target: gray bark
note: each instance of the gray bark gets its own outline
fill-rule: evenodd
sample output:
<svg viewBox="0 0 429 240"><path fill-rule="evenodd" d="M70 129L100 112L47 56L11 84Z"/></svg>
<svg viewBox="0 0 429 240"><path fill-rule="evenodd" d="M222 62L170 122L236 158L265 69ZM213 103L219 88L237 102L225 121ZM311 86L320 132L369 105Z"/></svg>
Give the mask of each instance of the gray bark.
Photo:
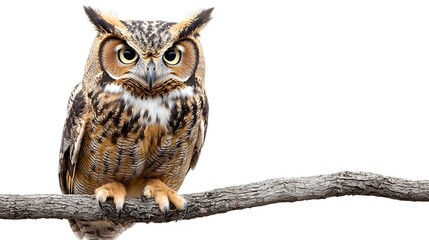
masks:
<svg viewBox="0 0 429 240"><path fill-rule="evenodd" d="M237 186L222 188L200 193L182 195L187 199L189 206L189 211L184 219L190 219L224 213L229 211L266 205L274 203L299 201L317 199L323 199L336 196L356 195L375 196L408 201L429 201L429 180L416 181L384 176L378 174L363 172L350 172L346 171L332 174L295 178L285 178L273 179ZM119 217L116 212L112 201L108 201L105 205L106 211L101 211L93 195L0 195L0 219L37 219L44 218L67 219L96 220L108 219L117 221L138 222L164 222L164 216L152 199L127 198L123 211ZM183 218L183 212L172 209L168 214L166 221L177 220Z"/></svg>

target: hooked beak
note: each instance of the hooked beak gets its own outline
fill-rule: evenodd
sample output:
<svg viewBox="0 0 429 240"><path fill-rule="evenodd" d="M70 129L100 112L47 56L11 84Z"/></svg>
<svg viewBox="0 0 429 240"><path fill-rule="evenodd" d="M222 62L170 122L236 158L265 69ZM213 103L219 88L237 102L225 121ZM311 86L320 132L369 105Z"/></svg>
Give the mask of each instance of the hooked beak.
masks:
<svg viewBox="0 0 429 240"><path fill-rule="evenodd" d="M152 60L147 65L146 81L147 81L148 86L149 90L151 90L153 82L154 82L155 76L155 65Z"/></svg>

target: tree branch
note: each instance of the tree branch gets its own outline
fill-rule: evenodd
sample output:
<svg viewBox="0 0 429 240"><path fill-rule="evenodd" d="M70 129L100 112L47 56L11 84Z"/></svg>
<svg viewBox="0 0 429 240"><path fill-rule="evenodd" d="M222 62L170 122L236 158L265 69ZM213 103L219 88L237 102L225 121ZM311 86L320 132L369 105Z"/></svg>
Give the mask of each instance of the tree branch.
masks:
<svg viewBox="0 0 429 240"><path fill-rule="evenodd" d="M346 171L332 174L295 178L283 178L267 180L244 185L222 188L200 193L183 195L189 203L189 212L184 219L190 219L224 213L229 211L248 208L282 202L291 202L316 199L323 199L336 196L357 195L375 196L408 201L429 201L429 181L425 180L419 181L407 180L399 178L388 177L377 174L364 172L350 172ZM112 200L105 204L106 212L102 212L96 203L93 195L0 195L0 219L34 219L47 218L93 220L107 220L141 222L164 222L164 217L152 199L146 199L142 200L137 198L127 199L123 211L119 217L115 211ZM182 218L183 212L172 210L168 215L166 221L172 221Z"/></svg>

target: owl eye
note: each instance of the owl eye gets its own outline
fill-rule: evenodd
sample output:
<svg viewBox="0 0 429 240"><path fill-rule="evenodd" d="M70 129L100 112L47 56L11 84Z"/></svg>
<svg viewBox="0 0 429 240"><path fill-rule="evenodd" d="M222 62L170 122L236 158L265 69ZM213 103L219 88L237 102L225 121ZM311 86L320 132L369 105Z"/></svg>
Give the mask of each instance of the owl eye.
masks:
<svg viewBox="0 0 429 240"><path fill-rule="evenodd" d="M137 54L132 48L128 47L122 47L118 52L118 57L121 62L125 64L130 64L134 62L138 59L138 55Z"/></svg>
<svg viewBox="0 0 429 240"><path fill-rule="evenodd" d="M164 54L163 59L167 64L171 65L175 65L179 63L181 59L181 52L179 49L175 48L169 48Z"/></svg>

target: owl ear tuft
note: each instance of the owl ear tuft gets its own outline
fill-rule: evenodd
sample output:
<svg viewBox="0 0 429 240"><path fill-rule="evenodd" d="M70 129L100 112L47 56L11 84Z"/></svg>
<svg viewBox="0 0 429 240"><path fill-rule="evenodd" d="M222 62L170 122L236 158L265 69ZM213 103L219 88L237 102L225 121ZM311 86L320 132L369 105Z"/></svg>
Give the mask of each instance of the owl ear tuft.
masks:
<svg viewBox="0 0 429 240"><path fill-rule="evenodd" d="M190 35L198 35L201 29L203 29L208 22L212 19L211 14L214 8L210 8L208 9L202 10L193 14L189 17L173 26L173 31L176 31L176 35L178 39L184 38Z"/></svg>
<svg viewBox="0 0 429 240"><path fill-rule="evenodd" d="M109 22L108 21L110 17L106 17L101 14L97 9L94 9L88 6L84 6L84 8L85 12L89 19L95 27L98 32L103 33L113 33L115 30L115 26Z"/></svg>

